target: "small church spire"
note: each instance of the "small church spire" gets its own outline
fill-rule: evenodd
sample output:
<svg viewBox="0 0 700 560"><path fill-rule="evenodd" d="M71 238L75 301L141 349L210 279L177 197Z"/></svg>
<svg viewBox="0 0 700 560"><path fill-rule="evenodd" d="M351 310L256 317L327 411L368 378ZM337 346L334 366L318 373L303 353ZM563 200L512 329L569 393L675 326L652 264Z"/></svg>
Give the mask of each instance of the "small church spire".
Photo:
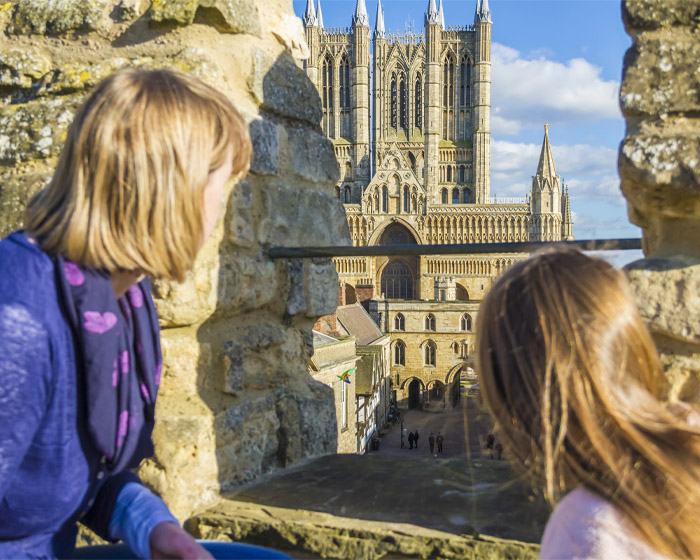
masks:
<svg viewBox="0 0 700 560"><path fill-rule="evenodd" d="M374 36L376 40L377 38L381 39L385 38L385 34L384 19L383 12L381 8L381 0L378 0L376 20Z"/></svg>
<svg viewBox="0 0 700 560"><path fill-rule="evenodd" d="M429 4L428 9L425 14L425 25L436 25L440 24L439 18L439 14L434 0L429 0Z"/></svg>
<svg viewBox="0 0 700 560"><path fill-rule="evenodd" d="M536 175L548 177L556 177L556 172L548 134L548 123L545 123L545 133Z"/></svg>
<svg viewBox="0 0 700 560"><path fill-rule="evenodd" d="M445 22L443 6L443 1L441 0L439 2L438 14L439 18L439 22L443 30L445 29Z"/></svg>
<svg viewBox="0 0 700 560"><path fill-rule="evenodd" d="M307 0L306 10L303 18L303 22L305 27L314 27L317 23L316 12L314 8L313 0Z"/></svg>
<svg viewBox="0 0 700 560"><path fill-rule="evenodd" d="M365 4L365 0L357 0L355 12L352 19L352 26L369 26L369 20Z"/></svg>
<svg viewBox="0 0 700 560"><path fill-rule="evenodd" d="M323 31L324 27L322 12L321 5L321 0L318 0L317 9L317 18L318 26L321 31Z"/></svg>

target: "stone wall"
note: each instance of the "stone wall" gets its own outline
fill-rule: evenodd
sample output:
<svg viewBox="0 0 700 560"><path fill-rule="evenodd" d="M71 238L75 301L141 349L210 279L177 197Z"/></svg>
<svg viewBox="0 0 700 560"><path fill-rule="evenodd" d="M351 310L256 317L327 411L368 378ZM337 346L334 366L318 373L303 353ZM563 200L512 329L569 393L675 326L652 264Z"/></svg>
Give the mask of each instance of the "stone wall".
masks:
<svg viewBox="0 0 700 560"><path fill-rule="evenodd" d="M646 258L629 266L628 270L637 294L641 310L659 347L668 376L670 397L700 402L700 76L698 72L700 16L699 4L686 0L622 0L623 19L634 44L626 54L621 95L621 106L627 122L626 135L620 147L619 164L623 192L628 200L630 219L643 228L643 245Z"/></svg>
<svg viewBox="0 0 700 560"><path fill-rule="evenodd" d="M293 15L291 0L167 0L13 0L0 4L0 232L2 236L22 226L22 214L28 198L46 184L74 114L86 92L107 74L125 66L173 68L192 73L229 95L249 124L255 152L249 176L235 186L231 182L225 215L183 285L155 282L154 292L163 327L164 374L154 436L157 454L140 468L143 479L165 497L176 515L183 518L215 501L219 495L264 473L312 456L335 451L336 439L332 390L310 378L307 369L312 349L311 328L316 317L334 312L337 300L337 276L331 261L273 262L265 256L264 248L271 245L329 245L350 243L343 208L332 192L339 176L332 146L320 131L321 108L318 94L298 64L307 51L301 21Z"/></svg>

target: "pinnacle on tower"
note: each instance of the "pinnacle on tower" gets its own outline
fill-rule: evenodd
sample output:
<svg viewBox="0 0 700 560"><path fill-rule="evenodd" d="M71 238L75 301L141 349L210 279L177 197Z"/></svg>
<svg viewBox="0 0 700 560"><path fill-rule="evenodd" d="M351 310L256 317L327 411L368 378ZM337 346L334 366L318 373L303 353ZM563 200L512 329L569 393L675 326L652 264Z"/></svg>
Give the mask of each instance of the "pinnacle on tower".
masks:
<svg viewBox="0 0 700 560"><path fill-rule="evenodd" d="M385 34L384 19L383 12L381 8L381 0L378 0L376 22L374 35L375 39L385 39Z"/></svg>
<svg viewBox="0 0 700 560"><path fill-rule="evenodd" d="M324 28L322 13L321 6L321 2L322 1L318 0L317 9L317 21L319 29L322 31Z"/></svg>
<svg viewBox="0 0 700 560"><path fill-rule="evenodd" d="M439 5L438 11L439 21L441 26L444 31L445 28L445 22L444 15L443 4L442 0L440 0Z"/></svg>
<svg viewBox="0 0 700 560"><path fill-rule="evenodd" d="M316 12L314 8L313 0L307 0L306 10L303 18L303 22L305 27L314 27L317 23Z"/></svg>
<svg viewBox="0 0 700 560"><path fill-rule="evenodd" d="M440 24L439 15L435 2L435 0L429 0L429 4L427 12L425 14L425 25L436 25Z"/></svg>
<svg viewBox="0 0 700 560"><path fill-rule="evenodd" d="M556 177L556 172L548 134L548 123L545 123L545 133L540 157L537 170L537 175L551 177Z"/></svg>
<svg viewBox="0 0 700 560"><path fill-rule="evenodd" d="M480 23L492 23L491 17L491 13L489 7L488 0L477 0L474 22L475 24Z"/></svg>
<svg viewBox="0 0 700 560"><path fill-rule="evenodd" d="M355 12L352 19L352 26L369 26L369 20L365 4L365 0L357 0Z"/></svg>

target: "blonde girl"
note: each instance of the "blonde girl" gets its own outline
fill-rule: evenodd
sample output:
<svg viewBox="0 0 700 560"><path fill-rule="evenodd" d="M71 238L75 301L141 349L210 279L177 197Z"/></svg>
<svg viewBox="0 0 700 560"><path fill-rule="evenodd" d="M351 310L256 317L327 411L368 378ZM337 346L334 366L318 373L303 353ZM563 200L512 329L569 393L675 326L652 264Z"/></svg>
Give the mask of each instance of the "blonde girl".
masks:
<svg viewBox="0 0 700 560"><path fill-rule="evenodd" d="M50 184L28 204L24 229L0 241L0 557L71 557L80 520L108 540L123 539L139 557L195 558L209 556L178 524L163 502L148 491L129 470L153 452L151 434L162 367L157 316L151 299L149 277L181 281L215 225L227 181L248 171L251 147L246 125L226 97L193 77L168 71L139 71L131 69L115 73L99 84L87 98L72 123Z"/></svg>
<svg viewBox="0 0 700 560"><path fill-rule="evenodd" d="M541 558L700 558L700 430L697 410L686 404L664 402L667 384L655 346L639 315L625 275L605 262L574 251L565 250L537 255L510 268L489 292L480 309L478 327L478 360L482 392L512 462L531 476L555 508L546 526L541 549Z"/></svg>

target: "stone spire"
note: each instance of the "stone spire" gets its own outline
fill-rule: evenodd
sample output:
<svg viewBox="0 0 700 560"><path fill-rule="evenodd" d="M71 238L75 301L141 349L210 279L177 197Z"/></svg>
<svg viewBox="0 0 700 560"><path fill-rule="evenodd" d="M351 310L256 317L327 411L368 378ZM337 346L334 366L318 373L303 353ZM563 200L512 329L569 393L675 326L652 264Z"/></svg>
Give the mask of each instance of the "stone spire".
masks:
<svg viewBox="0 0 700 560"><path fill-rule="evenodd" d="M375 30L374 35L375 39L385 39L385 34L384 19L383 12L381 8L381 0L378 0L376 20Z"/></svg>
<svg viewBox="0 0 700 560"><path fill-rule="evenodd" d="M425 25L436 25L440 24L439 15L435 2L435 0L429 0L429 4L427 12L425 14Z"/></svg>
<svg viewBox="0 0 700 560"><path fill-rule="evenodd" d="M303 18L303 22L305 27L314 27L317 23L316 12L314 8L313 0L307 0L306 10Z"/></svg>
<svg viewBox="0 0 700 560"><path fill-rule="evenodd" d="M322 15L321 4L321 0L318 0L317 9L317 16L318 26L321 31L324 29L323 19Z"/></svg>
<svg viewBox="0 0 700 560"><path fill-rule="evenodd" d="M443 5L443 1L441 0L439 1L439 5L438 12L439 22L443 30L445 29L445 23Z"/></svg>
<svg viewBox="0 0 700 560"><path fill-rule="evenodd" d="M357 0L355 12L352 19L352 26L369 26L369 20L365 4L365 0Z"/></svg>
<svg viewBox="0 0 700 560"><path fill-rule="evenodd" d="M545 125L545 133L536 175L547 177L556 177L556 171L548 135L548 122Z"/></svg>
<svg viewBox="0 0 700 560"><path fill-rule="evenodd" d="M574 240L573 231L573 220L570 205L568 186L565 186L562 198L562 240Z"/></svg>
<svg viewBox="0 0 700 560"><path fill-rule="evenodd" d="M488 0L477 0L474 23L492 23L491 14L489 7Z"/></svg>

